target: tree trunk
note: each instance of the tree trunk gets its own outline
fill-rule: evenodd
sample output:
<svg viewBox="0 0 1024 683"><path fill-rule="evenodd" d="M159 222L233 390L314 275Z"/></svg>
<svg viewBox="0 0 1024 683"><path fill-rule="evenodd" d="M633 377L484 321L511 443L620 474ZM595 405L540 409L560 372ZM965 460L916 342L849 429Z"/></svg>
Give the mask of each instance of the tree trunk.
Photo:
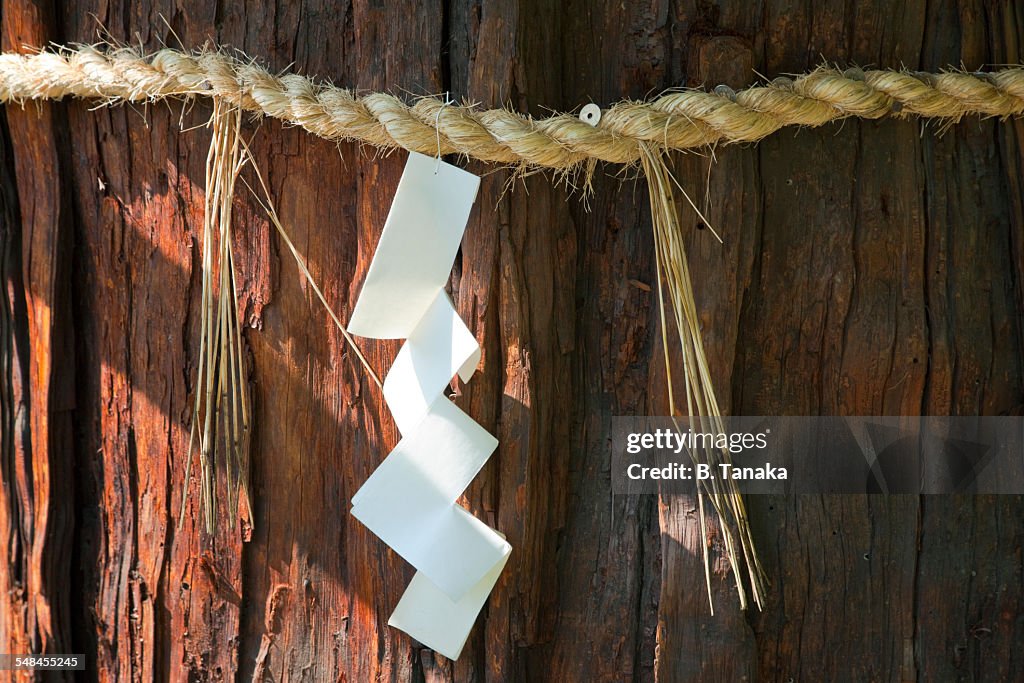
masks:
<svg viewBox="0 0 1024 683"><path fill-rule="evenodd" d="M609 478L611 416L666 413L665 392L649 210L636 171L600 166L589 199L542 173L509 184L510 172L470 161L466 167L485 176L450 284L458 309L483 345L482 371L464 388L458 404L500 439L499 450L465 496L471 511L506 535L515 550L459 661L450 663L385 625L413 570L348 515L352 495L399 438L379 391L354 358L255 203L243 196L236 206L236 251L256 425L251 454L252 527L225 524L213 538L201 531L198 481L183 482L198 352L202 213L210 102L93 109L95 101L5 107L0 138L0 266L3 270L0 489L0 652L86 653L86 680L608 681L1019 680L1024 674L1024 508L1021 497L754 496L747 502L772 585L764 612L740 613L719 538L712 538L715 615L708 614L696 505L686 496L612 496ZM706 344L722 407L735 415L1007 414L1021 412L1024 291L1024 123L969 119L947 131L912 120L851 121L817 130L785 130L759 144L679 157L675 173L694 200L710 199L709 217L724 245L680 202ZM647 96L670 86L748 85L757 76L806 71L827 60L932 71L1020 62L1024 14L1014 3L951 2L608 2L367 2L2 0L3 48L94 41L98 19L116 40L147 47L229 45L268 64L367 90L438 94L534 113ZM404 164L404 152L381 157L266 120L245 125L285 225L342 320L351 311ZM399 344L360 340L372 366L384 374ZM181 529L176 517L187 488L192 490Z"/></svg>

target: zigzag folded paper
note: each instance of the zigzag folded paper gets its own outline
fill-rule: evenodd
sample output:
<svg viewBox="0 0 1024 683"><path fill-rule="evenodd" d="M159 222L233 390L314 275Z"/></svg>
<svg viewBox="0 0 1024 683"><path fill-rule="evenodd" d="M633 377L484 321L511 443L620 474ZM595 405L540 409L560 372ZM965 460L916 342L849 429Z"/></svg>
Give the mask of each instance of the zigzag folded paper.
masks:
<svg viewBox="0 0 1024 683"><path fill-rule="evenodd" d="M480 181L478 177L454 166L411 152L349 325L349 332L369 338L407 338L383 383L383 394L403 438L353 497L352 514L418 570L388 622L450 659L457 659L480 610L505 565L512 547L502 537L455 502L497 447L497 440L445 397L443 391L456 373L467 382L480 362L480 347L444 291Z"/></svg>

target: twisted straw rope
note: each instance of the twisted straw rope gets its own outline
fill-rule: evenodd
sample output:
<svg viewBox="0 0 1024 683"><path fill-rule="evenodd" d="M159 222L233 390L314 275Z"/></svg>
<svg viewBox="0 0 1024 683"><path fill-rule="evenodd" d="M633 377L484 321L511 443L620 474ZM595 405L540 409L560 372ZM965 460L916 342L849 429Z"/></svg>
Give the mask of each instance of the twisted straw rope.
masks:
<svg viewBox="0 0 1024 683"><path fill-rule="evenodd" d="M423 97L411 105L390 94L373 93L357 97L350 91L293 74L275 76L257 64L214 51L187 53L166 48L147 56L128 48L101 51L89 45L31 54L0 54L0 102L73 97L139 102L178 97L218 96L248 111L278 118L327 139L359 141L383 148L400 147L425 154L458 153L489 162L566 169L591 159L630 164L640 157L640 142L673 150L701 147L717 142L749 142L758 140L787 125L817 126L847 117L917 116L955 121L968 114L1007 117L1024 114L1024 68L1015 67L988 73L919 73L900 71L821 68L793 79L782 78L735 93L722 85L711 93L698 90L671 92L649 102L621 102L604 111L596 128L567 113L538 120L503 109L482 110L468 105L447 105L437 98Z"/></svg>

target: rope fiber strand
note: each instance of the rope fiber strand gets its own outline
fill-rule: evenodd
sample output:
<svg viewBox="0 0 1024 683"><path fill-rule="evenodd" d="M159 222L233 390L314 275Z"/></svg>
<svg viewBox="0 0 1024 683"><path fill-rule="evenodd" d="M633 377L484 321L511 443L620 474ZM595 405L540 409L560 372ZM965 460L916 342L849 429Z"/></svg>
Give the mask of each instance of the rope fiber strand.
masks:
<svg viewBox="0 0 1024 683"><path fill-rule="evenodd" d="M142 103L167 98L219 97L247 111L280 119L329 140L354 140L381 148L399 147L429 155L458 153L487 162L566 170L592 159L627 165L639 161L642 143L668 149L692 149L720 142L754 142L788 125L817 126L843 118L919 117L955 121L966 115L1009 117L1024 114L1024 68L1014 67L986 73L922 73L905 71L820 68L792 79L784 77L734 93L723 86L712 92L688 89L670 92L648 102L621 101L603 112L597 128L568 113L537 119L502 109L485 110L469 105L448 104L434 97L423 97L410 104L391 94L373 93L357 96L352 91L293 74L276 76L254 62L212 50L189 53L166 48L146 56L133 48L100 49L87 45L28 54L0 54L0 103L72 97Z"/></svg>

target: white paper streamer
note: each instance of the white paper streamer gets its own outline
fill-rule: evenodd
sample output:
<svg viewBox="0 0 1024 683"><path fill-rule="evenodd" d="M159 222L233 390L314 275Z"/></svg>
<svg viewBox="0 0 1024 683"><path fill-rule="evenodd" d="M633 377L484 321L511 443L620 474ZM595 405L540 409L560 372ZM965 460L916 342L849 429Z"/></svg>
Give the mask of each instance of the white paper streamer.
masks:
<svg viewBox="0 0 1024 683"><path fill-rule="evenodd" d="M454 166L411 152L349 325L350 333L372 338L407 338L384 382L383 393L403 438L353 497L352 514L418 570L388 622L450 659L457 659L480 610L505 565L511 548L502 536L455 503L497 446L497 440L445 397L443 390L457 373L466 382L476 370L481 350L444 290L480 183L478 177Z"/></svg>

